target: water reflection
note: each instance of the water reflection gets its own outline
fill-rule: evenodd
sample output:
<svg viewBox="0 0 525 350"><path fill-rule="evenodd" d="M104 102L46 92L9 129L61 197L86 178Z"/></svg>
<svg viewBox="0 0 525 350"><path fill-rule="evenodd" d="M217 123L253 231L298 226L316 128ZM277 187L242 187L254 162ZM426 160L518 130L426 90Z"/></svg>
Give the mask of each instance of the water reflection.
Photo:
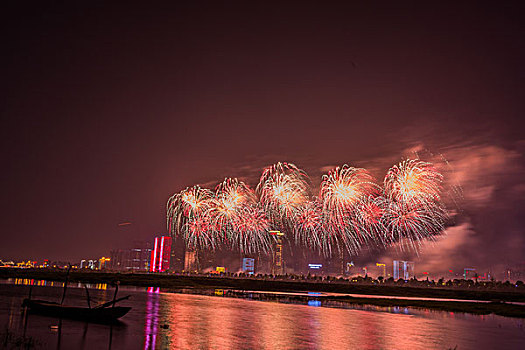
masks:
<svg viewBox="0 0 525 350"><path fill-rule="evenodd" d="M402 308L393 310L394 313L319 307L254 301L204 296L165 293L160 295L161 304L158 319L159 324L169 324L169 329L158 329L159 334L157 346L161 344L167 348L179 349L196 348L230 349L249 348L278 349L300 349L305 348L328 349L406 349L453 348L457 345L459 349L500 347L503 341L506 348L519 348L525 339L521 321L491 315L482 317L471 315L464 315L459 320L456 314L427 310L419 311ZM502 340L497 334L502 333L504 328L509 336ZM498 326L504 322L507 326Z"/></svg>
<svg viewBox="0 0 525 350"><path fill-rule="evenodd" d="M310 300L307 302L308 306L320 307L322 305L321 301L317 300Z"/></svg>
<svg viewBox="0 0 525 350"><path fill-rule="evenodd" d="M0 285L0 329L5 327L16 335L33 337L41 343L43 348L80 349L259 349L440 349L455 348L462 349L521 348L525 340L525 333L522 319L512 319L491 315L480 316L418 309L368 307L364 309L341 308L334 304L326 308L324 302L320 308L315 296L301 305L228 298L221 296L212 296L164 293L157 288L131 288L121 287L122 292L133 296L124 304L134 308L122 320L122 324L118 326L101 325L34 315L25 318L20 305L29 288L21 281L12 285ZM60 300L61 287L33 282L33 297L51 300ZM66 299L68 304L85 305L85 291L80 288L71 288ZM112 297L112 291L91 284L90 292L94 300L101 301Z"/></svg>
<svg viewBox="0 0 525 350"><path fill-rule="evenodd" d="M150 287L147 290L146 315L145 319L144 338L144 349L156 349L157 328L158 324L159 300L159 296L160 288Z"/></svg>
<svg viewBox="0 0 525 350"><path fill-rule="evenodd" d="M64 282L54 281L41 280L29 279L16 278L12 279L8 279L15 285L38 286L60 287L64 287ZM107 283L98 283L94 284L77 282L77 283L72 282L68 283L68 287L84 288L84 284L88 289L106 290L108 287Z"/></svg>

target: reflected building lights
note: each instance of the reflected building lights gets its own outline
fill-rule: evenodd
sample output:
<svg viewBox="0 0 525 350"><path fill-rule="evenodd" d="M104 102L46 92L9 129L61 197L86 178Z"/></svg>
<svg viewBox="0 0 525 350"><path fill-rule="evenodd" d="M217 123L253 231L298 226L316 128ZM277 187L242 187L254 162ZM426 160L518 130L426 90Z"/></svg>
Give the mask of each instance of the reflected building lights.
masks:
<svg viewBox="0 0 525 350"><path fill-rule="evenodd" d="M157 331L158 324L159 302L159 287L149 287L147 291L146 313L145 315L144 338L144 350L156 349Z"/></svg>

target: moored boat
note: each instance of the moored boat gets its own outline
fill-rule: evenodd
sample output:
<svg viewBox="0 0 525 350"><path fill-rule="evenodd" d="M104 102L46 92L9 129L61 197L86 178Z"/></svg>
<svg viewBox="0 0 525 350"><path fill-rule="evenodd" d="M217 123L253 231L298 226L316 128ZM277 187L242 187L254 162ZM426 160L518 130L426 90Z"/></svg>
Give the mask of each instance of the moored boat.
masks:
<svg viewBox="0 0 525 350"><path fill-rule="evenodd" d="M30 312L43 315L64 318L84 320L94 322L99 322L103 323L108 322L113 322L128 313L131 309L131 307L114 306L110 307L96 307L92 308L68 306L61 305L58 303L48 301L31 299L24 299L23 304L22 305L28 308Z"/></svg>

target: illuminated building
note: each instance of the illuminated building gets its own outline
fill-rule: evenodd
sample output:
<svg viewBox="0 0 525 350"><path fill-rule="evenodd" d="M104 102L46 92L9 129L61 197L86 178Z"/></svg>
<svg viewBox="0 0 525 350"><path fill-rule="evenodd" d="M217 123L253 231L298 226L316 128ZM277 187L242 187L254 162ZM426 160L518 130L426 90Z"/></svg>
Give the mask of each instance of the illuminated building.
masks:
<svg viewBox="0 0 525 350"><path fill-rule="evenodd" d="M125 269L135 271L150 271L150 258L152 249L151 248L151 243L146 241L135 241L131 250L130 248L127 258Z"/></svg>
<svg viewBox="0 0 525 350"><path fill-rule="evenodd" d="M171 247L172 239L170 236L161 236L159 237L155 237L153 249L151 255L150 272L164 272L168 270L170 266Z"/></svg>
<svg viewBox="0 0 525 350"><path fill-rule="evenodd" d="M415 262L394 260L393 263L393 274L394 280L398 280L400 278L407 280L413 277L414 277L414 263Z"/></svg>
<svg viewBox="0 0 525 350"><path fill-rule="evenodd" d="M98 260L99 264L98 269L100 270L105 269L109 266L110 260L110 258L106 257L102 257Z"/></svg>
<svg viewBox="0 0 525 350"><path fill-rule="evenodd" d="M285 234L279 231L269 231L269 234L276 236L276 240L272 264L272 274L276 275L280 275L284 274L284 263L282 255L282 238Z"/></svg>
<svg viewBox="0 0 525 350"><path fill-rule="evenodd" d="M399 278L399 261L395 260L393 262L393 276L394 280L398 280Z"/></svg>
<svg viewBox="0 0 525 350"><path fill-rule="evenodd" d="M308 263L309 273L315 274L319 274L320 272L322 275L323 269L323 265L318 263Z"/></svg>
<svg viewBox="0 0 525 350"><path fill-rule="evenodd" d="M116 270L118 271L123 269L124 258L123 260L124 251L119 249L114 249L110 251L110 262L109 266L112 270Z"/></svg>
<svg viewBox="0 0 525 350"><path fill-rule="evenodd" d="M252 275L255 273L255 259L253 258L243 258L242 263L242 271L247 274Z"/></svg>
<svg viewBox="0 0 525 350"><path fill-rule="evenodd" d="M14 267L15 265L16 264L12 261L5 262L1 260L0 261L0 267Z"/></svg>
<svg viewBox="0 0 525 350"><path fill-rule="evenodd" d="M378 267L382 267L382 275L380 275L384 277L384 278L388 277L386 275L386 264L382 263L376 263L377 268Z"/></svg>
<svg viewBox="0 0 525 350"><path fill-rule="evenodd" d="M32 261L26 261L28 262L23 261L22 262L16 263L16 267L21 268L32 268L34 267L36 262Z"/></svg>
<svg viewBox="0 0 525 350"><path fill-rule="evenodd" d="M107 268L119 271L130 271L137 272L150 270L151 251L151 242L135 241L130 249L115 249L110 251L109 263L107 264Z"/></svg>
<svg viewBox="0 0 525 350"><path fill-rule="evenodd" d="M184 267L184 271L194 271L198 270L197 252L195 251L185 251Z"/></svg>
<svg viewBox="0 0 525 350"><path fill-rule="evenodd" d="M476 275L477 277L476 269L474 268L464 268L464 269L463 277L466 279L477 278Z"/></svg>
<svg viewBox="0 0 525 350"><path fill-rule="evenodd" d="M90 259L91 260L87 260L83 259L85 260L81 260L80 267L80 269L89 269L93 270L97 269L97 264L98 260L94 260ZM53 267L56 267L62 264L54 264Z"/></svg>

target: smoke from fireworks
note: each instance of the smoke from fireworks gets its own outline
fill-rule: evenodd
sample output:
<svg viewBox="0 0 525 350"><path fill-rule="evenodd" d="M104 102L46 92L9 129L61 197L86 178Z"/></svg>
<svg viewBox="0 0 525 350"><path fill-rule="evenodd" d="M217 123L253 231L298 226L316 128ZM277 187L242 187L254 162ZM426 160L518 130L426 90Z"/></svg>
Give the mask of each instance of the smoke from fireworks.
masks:
<svg viewBox="0 0 525 350"><path fill-rule="evenodd" d="M364 248L386 247L395 244L402 248L418 250L423 240L435 237L443 232L448 219L447 211L441 201L443 177L432 164L415 159L402 161L388 170L382 186L378 185L367 170L348 166L337 167L323 176L318 196L313 196L308 175L291 163L277 163L264 170L255 191L239 180L230 178L226 179L216 187L215 192L196 186L190 187L170 197L167 204L167 224L170 233L182 236L188 248L213 250L222 246L248 254L268 253L272 248L273 239L268 230L281 230L288 234L289 241L330 257L335 249L339 252L345 250L355 256Z"/></svg>

